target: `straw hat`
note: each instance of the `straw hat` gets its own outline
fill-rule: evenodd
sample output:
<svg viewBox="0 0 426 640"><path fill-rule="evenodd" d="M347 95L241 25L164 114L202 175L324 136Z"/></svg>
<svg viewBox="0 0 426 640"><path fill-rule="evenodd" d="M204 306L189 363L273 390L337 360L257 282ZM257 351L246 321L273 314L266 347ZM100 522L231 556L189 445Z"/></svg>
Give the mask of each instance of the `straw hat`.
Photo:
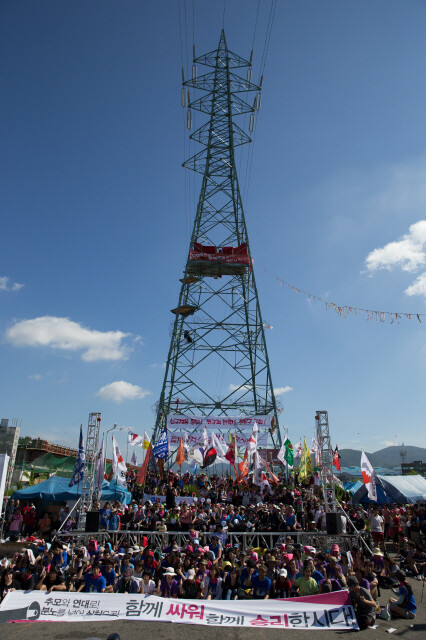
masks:
<svg viewBox="0 0 426 640"><path fill-rule="evenodd" d="M169 575L174 576L177 574L174 571L173 567L168 567L165 572L164 574L165 576Z"/></svg>
<svg viewBox="0 0 426 640"><path fill-rule="evenodd" d="M372 549L372 554L375 556L382 556L384 555L380 548L376 547Z"/></svg>

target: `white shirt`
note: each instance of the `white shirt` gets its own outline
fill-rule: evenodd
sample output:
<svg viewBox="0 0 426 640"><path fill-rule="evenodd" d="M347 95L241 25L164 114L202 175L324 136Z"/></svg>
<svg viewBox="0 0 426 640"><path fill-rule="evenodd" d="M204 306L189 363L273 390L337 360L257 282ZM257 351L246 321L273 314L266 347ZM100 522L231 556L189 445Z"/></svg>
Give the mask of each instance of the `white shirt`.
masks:
<svg viewBox="0 0 426 640"><path fill-rule="evenodd" d="M373 515L370 520L371 526L371 531L374 532L382 533L383 531L383 523L384 521L383 517L379 515L375 516Z"/></svg>
<svg viewBox="0 0 426 640"><path fill-rule="evenodd" d="M155 584L153 580L148 580L150 581L146 584L144 580L142 580L141 585L141 592L145 594L153 594L155 590Z"/></svg>

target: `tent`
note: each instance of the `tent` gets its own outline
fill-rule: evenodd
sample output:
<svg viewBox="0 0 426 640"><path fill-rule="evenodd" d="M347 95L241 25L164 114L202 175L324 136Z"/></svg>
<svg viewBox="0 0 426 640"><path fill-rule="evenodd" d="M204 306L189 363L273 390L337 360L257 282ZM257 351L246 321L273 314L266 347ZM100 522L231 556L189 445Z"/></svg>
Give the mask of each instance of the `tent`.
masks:
<svg viewBox="0 0 426 640"><path fill-rule="evenodd" d="M377 504L393 503L404 504L422 502L426 502L426 481L421 475L407 476L386 476L376 475L377 495L378 497ZM353 503L368 503L372 502L368 497L365 485L362 484L353 496Z"/></svg>
<svg viewBox="0 0 426 640"><path fill-rule="evenodd" d="M426 502L426 479L419 475L400 475L398 476L378 476L387 493L392 497L394 502L402 504Z"/></svg>
<svg viewBox="0 0 426 640"><path fill-rule="evenodd" d="M344 490L349 492L350 493L355 494L357 490L361 488L364 485L358 480L356 481L349 481L345 483L344 482L343 488Z"/></svg>
<svg viewBox="0 0 426 640"><path fill-rule="evenodd" d="M75 500L79 499L81 492L81 485L75 485L69 488L69 478L64 478L53 475L46 480L36 485L20 490L14 492L11 499L18 499L24 501L29 501L40 500L49 504ZM132 497L130 492L124 490L112 483L104 481L102 487L101 500L112 500L116 499L129 504Z"/></svg>

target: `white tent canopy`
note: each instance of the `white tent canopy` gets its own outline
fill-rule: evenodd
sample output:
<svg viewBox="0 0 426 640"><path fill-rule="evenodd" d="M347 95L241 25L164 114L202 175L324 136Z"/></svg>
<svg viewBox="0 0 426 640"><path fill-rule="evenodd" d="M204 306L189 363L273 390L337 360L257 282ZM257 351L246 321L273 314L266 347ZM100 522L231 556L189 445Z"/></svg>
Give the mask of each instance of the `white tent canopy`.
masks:
<svg viewBox="0 0 426 640"><path fill-rule="evenodd" d="M402 504L426 502L426 479L419 475L382 476L378 475L382 486L386 492L396 502Z"/></svg>

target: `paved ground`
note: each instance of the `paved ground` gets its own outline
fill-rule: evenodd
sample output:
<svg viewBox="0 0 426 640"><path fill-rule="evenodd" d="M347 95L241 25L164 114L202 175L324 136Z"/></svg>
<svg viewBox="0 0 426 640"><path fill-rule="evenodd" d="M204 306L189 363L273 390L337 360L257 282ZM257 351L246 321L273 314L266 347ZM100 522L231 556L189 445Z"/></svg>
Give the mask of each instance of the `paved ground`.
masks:
<svg viewBox="0 0 426 640"><path fill-rule="evenodd" d="M1 640L85 640L89 638L99 638L105 640L110 633L115 632L120 634L121 640L138 640L142 637L148 640L223 640L282 640L283 630L273 629L243 629L208 627L195 625L141 622L117 621L113 623L86 623L82 622L68 623L25 623L1 625L0 632ZM411 580L418 607L416 620L405 620L377 621L378 629L370 629L361 633L371 639L389 639L388 630L395 627L392 637L401 637L407 640L426 640L426 584L422 603L422 582ZM326 631L318 630L318 640L330 640L340 635L354 632L338 631ZM291 634L293 640L308 640L309 631L299 630L285 631ZM384 604L391 593L389 590L383 590L379 603ZM261 611L261 603L259 603L259 614Z"/></svg>

